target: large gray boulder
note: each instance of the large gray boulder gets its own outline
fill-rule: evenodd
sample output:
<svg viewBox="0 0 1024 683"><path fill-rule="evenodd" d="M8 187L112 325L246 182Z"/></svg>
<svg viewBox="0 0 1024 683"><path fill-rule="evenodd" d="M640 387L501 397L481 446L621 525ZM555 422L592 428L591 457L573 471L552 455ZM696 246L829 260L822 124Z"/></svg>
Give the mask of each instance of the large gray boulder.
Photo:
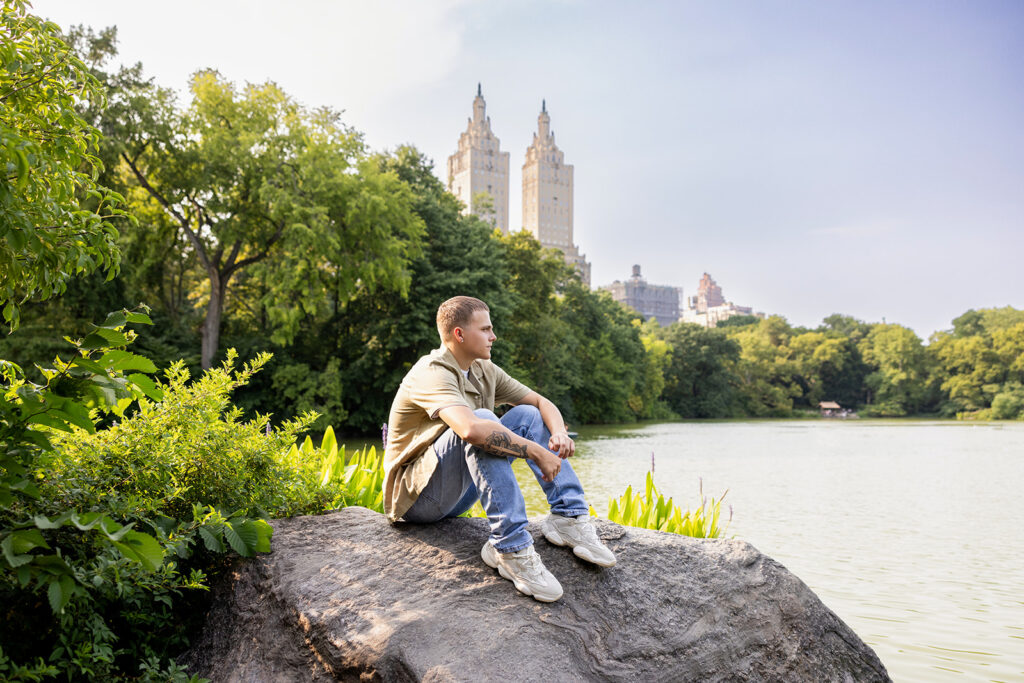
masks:
<svg viewBox="0 0 1024 683"><path fill-rule="evenodd" d="M530 524L539 554L564 587L563 599L546 605L523 595L480 560L479 552L489 533L482 519L454 519L431 525L389 525L383 515L360 508L347 508L327 515L276 520L272 554L240 562L217 591L204 629L181 663L213 681L523 681L886 681L889 675L876 655L794 575L747 543L734 540L703 540L597 522L600 536L617 555L619 564L609 569L596 568L544 540L538 525Z"/></svg>

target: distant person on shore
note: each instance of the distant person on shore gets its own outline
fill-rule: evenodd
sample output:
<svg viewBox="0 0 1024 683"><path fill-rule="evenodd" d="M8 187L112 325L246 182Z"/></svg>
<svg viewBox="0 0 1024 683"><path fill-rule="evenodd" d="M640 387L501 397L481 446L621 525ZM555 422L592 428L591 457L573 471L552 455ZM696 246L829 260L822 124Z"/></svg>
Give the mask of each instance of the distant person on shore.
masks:
<svg viewBox="0 0 1024 683"><path fill-rule="evenodd" d="M528 532L525 502L512 469L512 458L524 458L534 473L552 508L542 525L543 535L553 544L572 547L576 556L605 568L615 565L615 555L597 538L580 482L567 460L576 450L557 407L549 400L515 380L490 361L491 347L496 338L485 302L460 295L442 303L437 312L437 326L442 346L419 360L404 377L391 408L384 462L384 508L390 522L430 523L462 514L479 499L488 517L491 533L481 552L482 559L525 594L547 603L562 597L562 587L545 567ZM500 404L514 405L500 420L493 411Z"/></svg>

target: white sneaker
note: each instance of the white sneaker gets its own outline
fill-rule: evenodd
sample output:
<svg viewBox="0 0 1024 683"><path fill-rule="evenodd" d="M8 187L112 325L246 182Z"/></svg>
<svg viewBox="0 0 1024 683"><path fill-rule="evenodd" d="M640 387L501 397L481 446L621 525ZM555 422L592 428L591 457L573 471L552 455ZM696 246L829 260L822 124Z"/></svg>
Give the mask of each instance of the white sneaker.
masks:
<svg viewBox="0 0 1024 683"><path fill-rule="evenodd" d="M573 548L574 554L582 559L603 567L610 567L616 565L616 559L614 555L599 539L594 525L586 515L574 518L551 514L542 522L542 532L548 541L559 546L567 545Z"/></svg>
<svg viewBox="0 0 1024 683"><path fill-rule="evenodd" d="M559 599L563 593L560 583L546 568L532 545L522 550L510 553L499 553L489 541L484 544L480 554L485 564L496 569L502 577L513 582L517 590L542 602L552 602Z"/></svg>

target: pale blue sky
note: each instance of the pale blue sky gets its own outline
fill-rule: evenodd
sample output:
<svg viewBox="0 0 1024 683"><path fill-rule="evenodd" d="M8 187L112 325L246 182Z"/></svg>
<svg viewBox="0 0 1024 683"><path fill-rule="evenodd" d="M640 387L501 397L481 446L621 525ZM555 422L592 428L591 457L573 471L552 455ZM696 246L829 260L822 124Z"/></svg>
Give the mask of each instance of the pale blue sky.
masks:
<svg viewBox="0 0 1024 683"><path fill-rule="evenodd" d="M123 59L141 62L160 84L182 89L193 70L212 66L236 81L274 80L306 104L335 106L376 150L412 142L434 160L439 176L466 123L477 82L481 81L494 131L511 154L510 223L520 224L520 168L545 97L558 143L575 169L575 239L591 261L595 286L626 277L637 262L650 282L680 286L691 296L704 270L717 279L728 299L811 327L833 312L909 325L924 338L969 308L1024 304L1024 2L911 1L535 2L448 0L444 2L182 1L171 4L113 0L36 0L35 11L62 24L118 25Z"/></svg>

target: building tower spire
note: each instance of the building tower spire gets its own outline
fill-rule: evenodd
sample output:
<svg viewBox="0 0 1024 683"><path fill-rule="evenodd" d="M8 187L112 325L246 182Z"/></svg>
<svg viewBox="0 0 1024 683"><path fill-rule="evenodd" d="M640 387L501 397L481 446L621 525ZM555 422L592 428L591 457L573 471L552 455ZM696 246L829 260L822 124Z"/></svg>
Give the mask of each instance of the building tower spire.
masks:
<svg viewBox="0 0 1024 683"><path fill-rule="evenodd" d="M509 152L501 152L499 139L492 133L490 119L486 114L486 104L482 94L482 84L478 82L476 95L473 101L473 116L469 118L466 130L460 135L457 151L448 158L448 188L464 205L463 213L474 213L504 233L508 234L508 210Z"/></svg>
<svg viewBox="0 0 1024 683"><path fill-rule="evenodd" d="M550 129L550 117L546 107L546 100L542 99L542 107L538 119L538 128L526 153L526 159L522 168L523 218L524 228L534 236L543 247L560 249L567 263L575 267L586 285L590 284L590 265L574 243L573 224L573 166L565 163L563 152L558 148Z"/></svg>
<svg viewBox="0 0 1024 683"><path fill-rule="evenodd" d="M542 142L542 144L546 144L549 138L551 138L550 127L550 117L546 110L546 101L542 99L542 110L538 117L538 136ZM551 140L550 146L554 146L553 140Z"/></svg>
<svg viewBox="0 0 1024 683"><path fill-rule="evenodd" d="M482 91L480 83L478 83L478 90L473 102L473 115L471 123L479 126L485 123L486 119L485 111L486 107L485 101L482 95Z"/></svg>

